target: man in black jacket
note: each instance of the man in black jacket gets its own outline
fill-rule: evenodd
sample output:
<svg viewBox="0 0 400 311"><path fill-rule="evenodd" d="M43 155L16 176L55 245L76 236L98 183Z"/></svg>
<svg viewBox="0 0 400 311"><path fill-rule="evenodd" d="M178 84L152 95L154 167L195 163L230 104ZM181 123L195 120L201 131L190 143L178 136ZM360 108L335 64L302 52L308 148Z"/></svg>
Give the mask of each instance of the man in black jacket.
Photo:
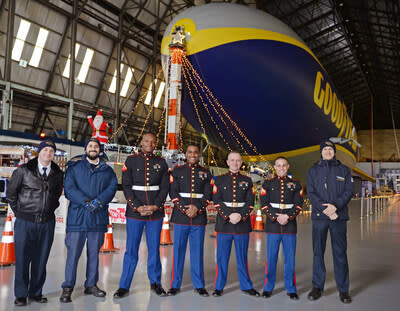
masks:
<svg viewBox="0 0 400 311"><path fill-rule="evenodd" d="M187 244L188 238L190 242L190 266L192 280L195 291L202 296L209 296L205 288L204 275L204 261L203 263L205 227L207 223L207 214L206 207L211 199L212 193L212 187L211 183L212 177L209 170L199 165L200 150L198 146L194 145L188 145L186 152L187 163L174 169L170 176L170 196L174 206L171 218L171 223L174 223L174 245L173 262L171 277L171 287L168 291L168 295L173 296L179 292L181 285Z"/></svg>
<svg viewBox="0 0 400 311"><path fill-rule="evenodd" d="M302 195L302 188L299 182L287 176L287 173L290 166L288 160L284 157L279 157L274 161L274 166L277 176L270 180L265 181L262 187L260 195L261 203L266 214L267 218L265 229L267 233L267 255L264 285L262 296L266 298L270 297L275 286L277 262L281 241L284 255L284 281L288 296L294 300L298 299L295 276L295 263L296 241L297 226L296 217L301 211L303 202Z"/></svg>
<svg viewBox="0 0 400 311"><path fill-rule="evenodd" d="M39 144L37 157L24 164L14 171L7 188L7 199L16 217L14 228L15 234L15 249L16 257L14 293L16 298L15 305L20 306L26 305L28 296L30 300L46 304L47 298L42 295L42 290L46 277L46 266L54 236L55 222L54 210L59 206L59 198L62 192L63 182L63 173L53 160L56 149L55 143L50 140L45 140Z"/></svg>
<svg viewBox="0 0 400 311"><path fill-rule="evenodd" d="M344 303L351 303L351 298L349 294L349 273L347 257L347 240L346 233L347 231L348 209L347 205L353 194L353 180L351 174L350 169L335 158L336 147L330 140L322 141L320 146L321 160L314 165L308 172L307 179L307 193L312 205L312 217L313 265L312 290L308 295L308 300L316 300L320 298L324 287L326 272L324 261L324 254L326 246L327 234L329 229L331 239L335 277L340 299Z"/></svg>

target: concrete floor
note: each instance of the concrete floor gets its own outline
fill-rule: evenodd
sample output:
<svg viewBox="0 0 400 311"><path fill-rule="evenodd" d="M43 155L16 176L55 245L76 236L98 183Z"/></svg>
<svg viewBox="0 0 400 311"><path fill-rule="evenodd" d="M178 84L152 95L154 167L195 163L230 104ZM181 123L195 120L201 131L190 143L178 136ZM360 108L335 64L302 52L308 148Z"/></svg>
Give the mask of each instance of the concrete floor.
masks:
<svg viewBox="0 0 400 311"><path fill-rule="evenodd" d="M43 293L50 301L46 304L29 303L27 307L22 308L13 306L14 295L13 290L14 267L0 268L0 310L108 310L133 310L137 311L176 310L205 310L209 311L240 310L311 310L326 311L341 308L350 310L397 310L400 300L400 204L385 207L360 220L360 200L355 200L350 203L351 219L348 224L348 253L350 269L350 292L353 298L353 304L345 305L339 301L333 274L332 256L329 241L326 254L327 281L323 297L315 302L308 301L306 296L311 287L312 250L311 245L311 222L308 214L299 216L296 262L296 273L299 301L292 301L287 297L282 278L282 254L280 254L276 287L271 298L267 299L250 297L242 294L239 288L236 269L235 256L231 254L228 282L222 297L200 297L193 292L190 276L188 255L181 292L178 296L160 298L150 292L146 269L147 250L143 242L140 249L140 258L129 296L119 300L113 300L112 295L118 287L125 245L125 231L123 226L117 226L114 230L114 242L121 250L117 253L100 255L100 276L99 287L107 291L106 298L97 298L83 295L86 259L85 250L79 264L77 283L72 297L73 303L61 304L58 299L61 292L60 286L64 279L64 272L66 253L63 234L57 232L51 252L47 269L47 278ZM256 289L262 291L265 266L265 233L253 232L251 236L249 251L249 271ZM207 228L205 246L205 266L206 286L211 295L215 274L215 239L211 237L214 225L210 224ZM161 254L163 270L162 283L165 289L169 289L172 255L172 246L161 246ZM0 223L3 229L4 217Z"/></svg>

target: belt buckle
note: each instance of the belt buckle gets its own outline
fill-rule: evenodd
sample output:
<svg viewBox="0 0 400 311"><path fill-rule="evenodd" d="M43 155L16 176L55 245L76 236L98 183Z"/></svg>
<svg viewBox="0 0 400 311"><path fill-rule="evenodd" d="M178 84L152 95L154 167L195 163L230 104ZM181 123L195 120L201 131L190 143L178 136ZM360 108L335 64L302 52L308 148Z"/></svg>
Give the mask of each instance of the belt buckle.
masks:
<svg viewBox="0 0 400 311"><path fill-rule="evenodd" d="M196 198L196 195L194 193L190 193L190 198Z"/></svg>
<svg viewBox="0 0 400 311"><path fill-rule="evenodd" d="M237 208L238 207L238 203L237 202L233 202L232 205L233 208Z"/></svg>
<svg viewBox="0 0 400 311"><path fill-rule="evenodd" d="M43 219L41 215L35 215L35 222L38 223L42 223Z"/></svg>
<svg viewBox="0 0 400 311"><path fill-rule="evenodd" d="M281 209L286 209L286 204L281 204Z"/></svg>
<svg viewBox="0 0 400 311"><path fill-rule="evenodd" d="M145 187L144 185L145 191L149 191L151 186L146 185Z"/></svg>

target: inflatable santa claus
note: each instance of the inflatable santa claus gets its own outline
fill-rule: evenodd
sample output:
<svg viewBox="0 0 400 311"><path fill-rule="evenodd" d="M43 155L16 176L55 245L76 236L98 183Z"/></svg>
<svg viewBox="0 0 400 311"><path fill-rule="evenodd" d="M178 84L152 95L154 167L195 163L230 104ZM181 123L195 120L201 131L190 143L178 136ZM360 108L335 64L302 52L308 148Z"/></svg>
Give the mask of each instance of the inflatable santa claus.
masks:
<svg viewBox="0 0 400 311"><path fill-rule="evenodd" d="M99 109L94 119L93 118L93 117L89 115L88 117L88 121L91 126L93 130L92 135L92 137L98 139L101 144L107 144L108 142L108 135L112 133L112 127L108 124L110 123L104 122L104 121L101 108Z"/></svg>

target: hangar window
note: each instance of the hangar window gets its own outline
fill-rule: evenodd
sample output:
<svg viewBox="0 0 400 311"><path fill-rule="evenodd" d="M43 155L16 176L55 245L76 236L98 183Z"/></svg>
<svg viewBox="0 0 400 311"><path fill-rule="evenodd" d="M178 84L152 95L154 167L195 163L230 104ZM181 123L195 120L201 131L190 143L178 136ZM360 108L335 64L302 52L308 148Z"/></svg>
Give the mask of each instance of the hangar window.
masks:
<svg viewBox="0 0 400 311"><path fill-rule="evenodd" d="M22 52L25 42L28 33L31 25L31 23L25 20L21 19L14 45L12 52L12 59L16 61L20 61Z"/></svg>
<svg viewBox="0 0 400 311"><path fill-rule="evenodd" d="M66 78L69 78L70 74L70 61L71 55L69 54L64 70L62 75ZM80 46L80 44L76 43L75 48L75 58L76 58L79 52Z"/></svg>
<svg viewBox="0 0 400 311"><path fill-rule="evenodd" d="M78 82L80 83L84 83L86 80L87 75L92 59L94 54L94 50L87 48L82 65L81 66L77 79Z"/></svg>
<svg viewBox="0 0 400 311"><path fill-rule="evenodd" d="M127 66L127 70L123 85L121 89L120 94L122 97L126 97L133 75L134 69ZM108 90L109 92L114 94L116 91L117 71L118 70L115 70L113 76L110 86ZM121 63L120 68L121 76L123 71L124 65L125 64Z"/></svg>
<svg viewBox="0 0 400 311"><path fill-rule="evenodd" d="M42 28L40 28L39 34L37 39L33 53L31 58L29 64L30 65L34 67L38 67L42 54L44 47L49 33L50 32Z"/></svg>
<svg viewBox="0 0 400 311"><path fill-rule="evenodd" d="M158 107L160 102L165 85L165 82L161 81L160 81L157 79L155 79L153 83L150 84L148 92L144 102L146 105L150 105L151 101L152 93L152 88L154 83L155 87L159 86L158 89L157 94L155 98L154 105L154 107Z"/></svg>

